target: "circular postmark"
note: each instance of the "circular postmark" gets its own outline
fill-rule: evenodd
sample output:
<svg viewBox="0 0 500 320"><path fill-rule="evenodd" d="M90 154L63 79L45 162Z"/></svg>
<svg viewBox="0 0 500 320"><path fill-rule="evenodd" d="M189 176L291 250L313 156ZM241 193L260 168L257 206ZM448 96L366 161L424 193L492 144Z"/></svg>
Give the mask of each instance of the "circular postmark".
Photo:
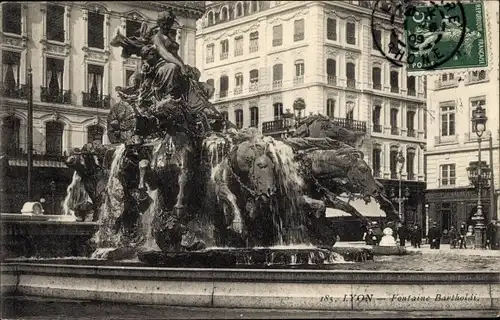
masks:
<svg viewBox="0 0 500 320"><path fill-rule="evenodd" d="M374 5L371 20L372 38L376 49L393 65L400 67L406 62L411 70L432 70L442 65L460 53L460 48L465 38L467 27L466 16L463 5L458 1L453 2L447 1L426 1L424 5L417 5L422 1L402 0L377 0ZM391 35L389 43L384 47L381 42L380 28L390 31ZM378 23L377 19L383 20L390 20L390 28L383 27L383 23ZM404 23L397 22L400 18L404 19Z"/></svg>

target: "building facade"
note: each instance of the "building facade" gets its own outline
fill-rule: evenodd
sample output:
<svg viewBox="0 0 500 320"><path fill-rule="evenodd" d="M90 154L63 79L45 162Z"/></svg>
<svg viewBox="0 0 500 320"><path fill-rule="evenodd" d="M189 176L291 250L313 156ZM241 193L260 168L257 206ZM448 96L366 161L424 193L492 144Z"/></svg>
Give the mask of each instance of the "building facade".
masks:
<svg viewBox="0 0 500 320"><path fill-rule="evenodd" d="M109 43L119 29L124 36L136 33L144 22L154 26L159 11L172 8L181 27L178 34L181 45L180 54L186 63L194 65L196 50L195 39L196 21L204 12L204 1L116 2L61 2L20 3L6 2L0 7L3 20L1 48L2 62L2 96L0 106L0 116L2 120L2 144L9 159L9 183L0 212L19 212L26 199L26 182L28 69L32 68L34 110L33 117L34 179L34 201L44 197L47 202L45 210L59 212L61 200L64 196L72 174L65 166L63 160L68 150L96 140L107 143L106 119L110 106L117 102L115 87L125 85L138 64L138 57L121 58L121 48L112 47Z"/></svg>
<svg viewBox="0 0 500 320"><path fill-rule="evenodd" d="M472 223L471 218L477 209L478 192L470 183L467 171L470 162L478 161L478 139L471 122L472 112L479 103L485 109L488 119L485 132L482 137L481 160L485 162L493 169L494 185L493 194L487 189L482 191L483 211L487 221L499 214L498 193L500 181L499 136L499 53L498 45L489 46L490 41L487 48L490 52L489 69L457 73L445 73L435 76L429 77L429 87L427 104L429 109L429 116L426 157L427 163L427 184L426 199L429 210L429 220L437 222L443 230L464 222L469 225ZM498 3L487 1L483 2L487 14L489 33L493 41L498 41L499 36Z"/></svg>
<svg viewBox="0 0 500 320"><path fill-rule="evenodd" d="M213 102L237 127L254 127L268 135L279 136L286 131L283 115L301 97L307 105L302 115L321 113L328 116L341 126L366 133L361 148L376 177L385 185L387 193L397 196L401 177L403 189L409 188L409 200L404 202L404 218L409 223L421 223L424 206L424 161L423 152L425 144L425 84L422 78L407 75L406 70L392 65L374 45L374 37L384 49L391 42L398 42L393 37L389 14L381 14L373 32L371 27L372 1L215 1L207 3L206 13L198 23L197 42L197 67L202 71L203 79L216 87ZM399 150L406 159L400 177L397 163L397 157ZM402 20L396 17L396 23L402 24Z"/></svg>

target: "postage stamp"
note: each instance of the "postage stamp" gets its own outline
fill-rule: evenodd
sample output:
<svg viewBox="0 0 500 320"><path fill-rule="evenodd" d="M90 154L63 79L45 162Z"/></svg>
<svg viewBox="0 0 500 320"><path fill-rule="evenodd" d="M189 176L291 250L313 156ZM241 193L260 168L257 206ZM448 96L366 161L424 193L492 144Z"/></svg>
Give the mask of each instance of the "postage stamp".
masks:
<svg viewBox="0 0 500 320"><path fill-rule="evenodd" d="M397 0L387 1L378 0L374 5L371 22L374 45L392 65L401 67L406 64L409 72L488 67L488 62L484 7L481 2L464 4L459 1L433 1ZM381 28L391 32L390 41L384 45L377 34ZM388 28L386 23L380 23L381 17L389 15L390 25Z"/></svg>

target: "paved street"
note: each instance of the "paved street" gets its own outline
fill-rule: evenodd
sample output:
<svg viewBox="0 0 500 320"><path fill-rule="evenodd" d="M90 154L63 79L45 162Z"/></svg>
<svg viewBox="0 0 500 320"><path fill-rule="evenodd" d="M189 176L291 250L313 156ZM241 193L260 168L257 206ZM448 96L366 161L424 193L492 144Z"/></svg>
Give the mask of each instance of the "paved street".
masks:
<svg viewBox="0 0 500 320"><path fill-rule="evenodd" d="M423 311L419 312L379 311L318 311L296 310L244 309L198 308L163 306L131 305L99 302L22 297L9 297L4 300L2 310L2 319L83 319L121 319L257 319L289 319L312 318L422 318L462 318L466 317L485 318L493 318L499 314L494 311L441 311L437 312Z"/></svg>

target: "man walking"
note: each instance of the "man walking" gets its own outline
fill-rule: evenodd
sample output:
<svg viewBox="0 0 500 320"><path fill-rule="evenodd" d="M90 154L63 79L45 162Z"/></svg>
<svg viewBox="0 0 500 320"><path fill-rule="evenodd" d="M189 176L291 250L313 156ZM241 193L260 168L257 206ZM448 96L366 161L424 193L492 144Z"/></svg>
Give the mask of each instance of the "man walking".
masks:
<svg viewBox="0 0 500 320"><path fill-rule="evenodd" d="M430 242L430 248L433 249L440 249L441 231L437 226L437 224L438 223L434 222L432 227L429 230L428 234L428 238Z"/></svg>
<svg viewBox="0 0 500 320"><path fill-rule="evenodd" d="M422 232L418 224L416 224L413 229L412 231L412 235L413 245L415 248L420 248L421 246L422 236Z"/></svg>

